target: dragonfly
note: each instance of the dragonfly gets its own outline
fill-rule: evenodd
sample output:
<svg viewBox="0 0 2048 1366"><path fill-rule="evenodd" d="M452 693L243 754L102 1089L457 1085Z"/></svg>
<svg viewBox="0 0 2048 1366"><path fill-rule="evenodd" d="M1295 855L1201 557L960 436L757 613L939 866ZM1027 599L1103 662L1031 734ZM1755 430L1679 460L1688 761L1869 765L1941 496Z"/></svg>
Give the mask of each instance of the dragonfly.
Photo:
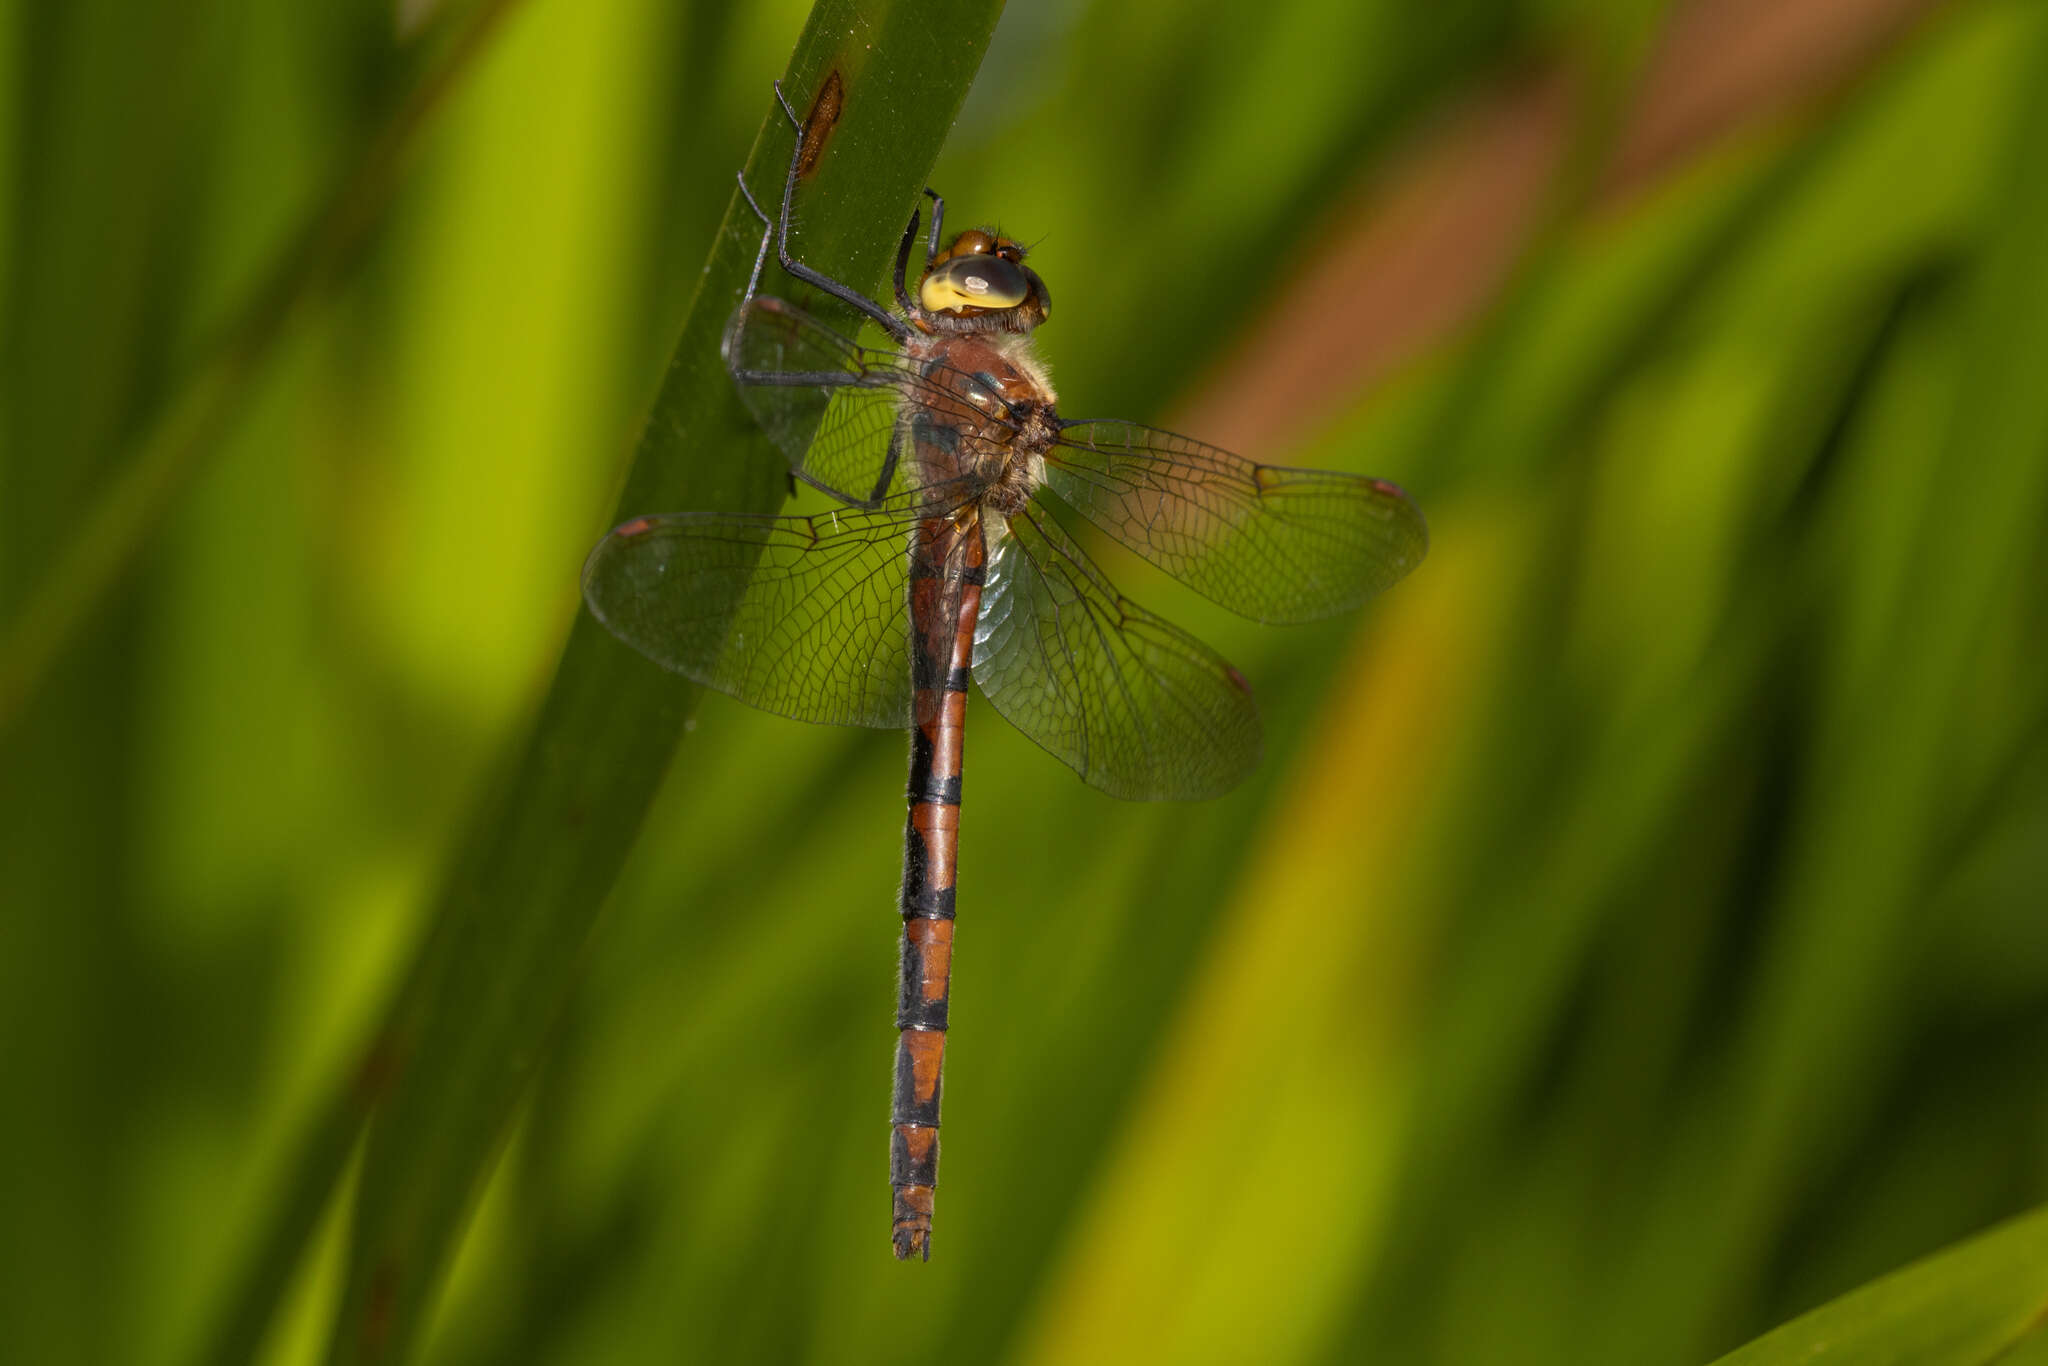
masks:
<svg viewBox="0 0 2048 1366"><path fill-rule="evenodd" d="M584 601L599 623L653 662L756 707L805 721L907 729L911 737L891 1134L892 1240L897 1258L929 1260L937 1178L941 1086L951 989L965 716L971 684L993 710L1099 790L1126 799L1203 799L1226 792L1259 762L1262 730L1246 677L1203 643L1119 594L1067 526L1075 516L1229 610L1264 623L1303 622L1347 611L1406 576L1425 556L1428 530L1417 506L1396 484L1355 474L1260 464L1184 436L1129 421L1064 418L1031 339L1052 304L1022 245L988 228L943 238L944 200L930 189L930 226L913 292L907 278L921 219L914 211L897 247L892 309L795 258L789 247L798 177L818 148L777 83L776 98L798 134L776 216L764 211L740 174L740 192L764 227L752 277L723 338L724 359L746 408L787 459L793 476L828 496L828 511L796 517L701 511L636 517L614 528L590 553L583 574ZM882 340L870 346L758 287L771 241L783 273L850 307Z"/></svg>

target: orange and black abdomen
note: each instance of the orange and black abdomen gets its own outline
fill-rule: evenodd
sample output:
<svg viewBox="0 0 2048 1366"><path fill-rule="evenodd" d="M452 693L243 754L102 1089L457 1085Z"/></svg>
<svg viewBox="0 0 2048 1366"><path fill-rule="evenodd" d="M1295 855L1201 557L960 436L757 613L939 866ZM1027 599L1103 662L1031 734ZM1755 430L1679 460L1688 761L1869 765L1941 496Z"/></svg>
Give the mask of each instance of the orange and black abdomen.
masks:
<svg viewBox="0 0 2048 1366"><path fill-rule="evenodd" d="M911 553L910 588L914 706L904 881L901 896L903 930L892 1121L891 1181L894 1192L893 1237L897 1258L928 1257L937 1169L940 1102L954 926L955 873L965 711L975 627L985 569L986 545L979 519L971 514L960 521L940 517L919 523Z"/></svg>

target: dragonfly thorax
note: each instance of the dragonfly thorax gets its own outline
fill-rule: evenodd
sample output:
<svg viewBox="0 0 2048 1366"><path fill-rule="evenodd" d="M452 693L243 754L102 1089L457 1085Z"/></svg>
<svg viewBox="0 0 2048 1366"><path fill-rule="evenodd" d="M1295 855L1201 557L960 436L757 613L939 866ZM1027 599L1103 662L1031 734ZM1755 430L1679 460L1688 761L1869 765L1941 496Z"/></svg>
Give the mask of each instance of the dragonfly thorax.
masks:
<svg viewBox="0 0 2048 1366"><path fill-rule="evenodd" d="M1017 404L1012 411L1015 433L1005 450L1001 468L982 500L984 505L1009 517L1022 511L1045 479L1045 455L1054 445L1060 429L1058 417L1050 400L1042 402L1028 401Z"/></svg>
<svg viewBox="0 0 2048 1366"><path fill-rule="evenodd" d="M1026 336L970 334L915 339L908 352L923 363L926 401L905 408L913 432L922 434L914 443L922 480L936 486L964 476L979 485L975 503L1008 516L1021 511L1045 479L1045 454L1055 445L1061 428L1049 379Z"/></svg>

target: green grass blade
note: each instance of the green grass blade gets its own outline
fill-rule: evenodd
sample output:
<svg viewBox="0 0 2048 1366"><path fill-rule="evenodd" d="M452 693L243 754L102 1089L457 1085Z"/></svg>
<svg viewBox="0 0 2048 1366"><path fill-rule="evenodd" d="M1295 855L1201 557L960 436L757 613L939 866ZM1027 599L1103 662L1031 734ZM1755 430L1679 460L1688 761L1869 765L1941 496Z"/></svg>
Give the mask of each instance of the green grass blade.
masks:
<svg viewBox="0 0 2048 1366"><path fill-rule="evenodd" d="M402 1360L417 1344L431 1296L576 977L580 953L645 814L696 694L579 617L533 731L455 866L410 979L377 1047L387 1079L367 1143L347 1281L330 1357L343 1362ZM828 0L814 10L784 83L800 112L833 71L843 83L844 110L814 176L803 184L802 249L807 261L862 285L878 280L983 54L1000 7ZM719 337L753 262L761 227L735 194L638 449L619 515L699 507L773 510L786 488L782 462L741 410L719 358ZM746 172L764 195L780 182L793 137L779 113L769 113Z"/></svg>
<svg viewBox="0 0 2048 1366"><path fill-rule="evenodd" d="M519 0L478 0L439 20L450 33L442 56L397 100L389 117L263 273L240 311L156 409L141 420L91 510L32 588L0 637L0 732L9 727L96 609L131 570L168 513L251 402L295 317L328 285L380 216L404 162L435 114Z"/></svg>
<svg viewBox="0 0 2048 1366"><path fill-rule="evenodd" d="M2048 1209L2041 1210L1878 1280L1770 1332L1716 1362L1714 1366L1879 1366L2011 1366L2048 1359Z"/></svg>

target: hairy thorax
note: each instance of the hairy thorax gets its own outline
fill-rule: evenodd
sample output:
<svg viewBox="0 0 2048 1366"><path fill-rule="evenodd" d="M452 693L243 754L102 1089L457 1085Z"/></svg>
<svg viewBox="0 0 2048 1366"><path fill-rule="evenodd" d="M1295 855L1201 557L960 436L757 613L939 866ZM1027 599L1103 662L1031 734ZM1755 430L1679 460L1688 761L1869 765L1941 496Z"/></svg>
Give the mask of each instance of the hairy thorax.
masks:
<svg viewBox="0 0 2048 1366"><path fill-rule="evenodd" d="M1006 519L1021 511L1044 478L1044 457L1059 431L1053 389L1026 336L980 333L917 337L908 348L913 359L925 365L927 377L954 399L945 412L909 413L920 479L929 486L965 477L976 491L971 502Z"/></svg>

